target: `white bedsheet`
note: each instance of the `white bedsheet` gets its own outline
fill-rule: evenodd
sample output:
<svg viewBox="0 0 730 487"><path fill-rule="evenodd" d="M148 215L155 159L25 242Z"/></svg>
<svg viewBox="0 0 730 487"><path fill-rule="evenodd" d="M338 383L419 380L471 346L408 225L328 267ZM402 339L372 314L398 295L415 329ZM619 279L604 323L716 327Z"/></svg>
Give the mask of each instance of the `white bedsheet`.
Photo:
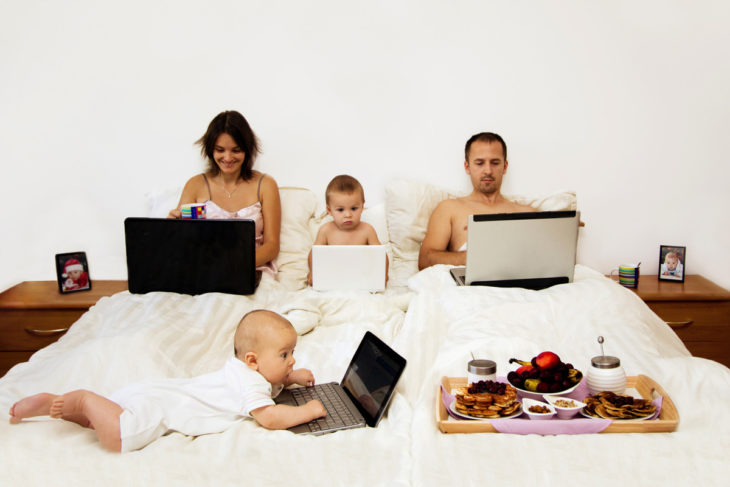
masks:
<svg viewBox="0 0 730 487"><path fill-rule="evenodd" d="M466 485L482 485L477 478L497 479L496 485L526 485L726 485L730 476L730 419L727 413L730 402L730 370L717 362L691 357L677 336L631 292L590 269L577 265L575 283L539 291L455 286L446 267L429 268L410 279L410 286L417 291L396 344L410 358L403 391L414 412L411 433L413 485L439 485L467 478ZM658 434L607 434L560 436L485 434L442 434L436 427L434 398L441 376L464 376L470 353L497 361L499 376L515 368L507 363L511 357L527 360L543 350L552 350L585 372L591 357L601 353L596 339L599 334L606 338L605 352L619 357L628 375L646 374L656 380L672 398L679 411L680 423L677 432Z"/></svg>
<svg viewBox="0 0 730 487"><path fill-rule="evenodd" d="M271 280L264 281L253 298L214 294L192 297L160 292L141 296L122 293L100 300L60 341L35 354L28 363L16 366L0 382L0 485L451 485L671 485L725 485L730 473L728 462L730 422L726 413L730 398L730 369L711 361L691 357L677 336L632 293L585 267L577 266L575 283L537 292L516 289L457 288L443 265L419 273L409 281L411 291L372 295L365 293L318 293L311 290L288 292ZM59 393L83 387L105 394L140 378L192 376L218 368L230 353L233 330L243 312L259 307L274 309L289 317L301 335L296 352L297 366L311 368L318 382L339 380L364 331L373 331L408 359L408 365L386 417L379 426L314 437L266 430L246 420L223 433L192 438L173 432L139 451L121 455L102 451L93 432L63 421L45 418L16 425L7 424L7 408L20 397L42 391ZM590 357L598 353L597 335L606 337L606 352L620 357L628 375L647 374L661 384L674 400L681 418L678 432L666 434L608 434L573 436L522 436L499 434L443 435L435 425L434 396L441 376L462 376L471 353L497 361L500 375L507 374L509 357L528 359L547 348L585 371Z"/></svg>

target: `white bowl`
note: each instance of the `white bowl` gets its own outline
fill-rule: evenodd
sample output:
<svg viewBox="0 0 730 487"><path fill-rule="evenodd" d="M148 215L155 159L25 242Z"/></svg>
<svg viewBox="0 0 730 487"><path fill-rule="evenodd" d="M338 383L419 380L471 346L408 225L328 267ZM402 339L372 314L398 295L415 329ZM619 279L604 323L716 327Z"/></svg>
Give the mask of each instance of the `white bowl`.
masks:
<svg viewBox="0 0 730 487"><path fill-rule="evenodd" d="M540 420L549 419L555 416L556 412L555 408L549 404L544 402L528 398L524 398L522 401L522 410L530 419L535 420ZM543 406L549 409L550 412L546 413L537 413L529 411L529 408L536 405Z"/></svg>
<svg viewBox="0 0 730 487"><path fill-rule="evenodd" d="M580 381L569 388L564 390L549 394L542 393L530 391L514 386L518 393L521 398L528 398L538 400L540 400L547 395L558 395L567 394L573 392L580 384L584 378L582 377ZM508 380L507 383L511 384Z"/></svg>
<svg viewBox="0 0 730 487"><path fill-rule="evenodd" d="M544 399L556 410L558 419L569 419L573 417L586 406L586 404L575 399L552 395L543 395ZM561 406L555 403L558 401L567 401L572 402L575 406Z"/></svg>

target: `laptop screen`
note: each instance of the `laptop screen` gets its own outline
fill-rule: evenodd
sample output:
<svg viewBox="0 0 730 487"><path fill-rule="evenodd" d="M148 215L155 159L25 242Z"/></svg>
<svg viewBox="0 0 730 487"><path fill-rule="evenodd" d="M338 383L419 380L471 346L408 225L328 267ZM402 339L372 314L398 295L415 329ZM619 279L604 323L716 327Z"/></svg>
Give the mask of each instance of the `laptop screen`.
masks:
<svg viewBox="0 0 730 487"><path fill-rule="evenodd" d="M393 394L396 385L406 365L406 360L370 332L366 332L364 337L355 353L342 381L341 385L350 398L360 411L369 426L376 426L383 414Z"/></svg>
<svg viewBox="0 0 730 487"><path fill-rule="evenodd" d="M474 284L509 287L522 287L532 289L542 289L556 284L572 282L576 258L576 248L580 213L576 211L549 211L524 213L471 215L468 220L465 284Z"/></svg>
<svg viewBox="0 0 730 487"><path fill-rule="evenodd" d="M193 295L214 292L237 294L252 294L256 287L255 254L255 223L251 220L185 220L129 217L125 221L125 235L129 290L133 293L144 293L156 291L174 292Z"/></svg>
<svg viewBox="0 0 730 487"><path fill-rule="evenodd" d="M312 245L312 265L313 289L321 291L337 290L342 291L367 291L376 292L385 290L386 266L386 251L384 245Z"/></svg>

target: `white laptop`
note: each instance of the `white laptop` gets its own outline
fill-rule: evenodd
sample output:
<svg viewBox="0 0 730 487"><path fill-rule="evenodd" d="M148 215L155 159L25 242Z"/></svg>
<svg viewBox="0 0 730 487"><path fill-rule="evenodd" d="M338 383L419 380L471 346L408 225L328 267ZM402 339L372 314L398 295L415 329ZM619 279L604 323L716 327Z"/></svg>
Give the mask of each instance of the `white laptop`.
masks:
<svg viewBox="0 0 730 487"><path fill-rule="evenodd" d="M312 288L319 291L342 290L361 290L373 292L385 290L386 268L386 250L384 245L313 245L312 250Z"/></svg>
<svg viewBox="0 0 730 487"><path fill-rule="evenodd" d="M543 289L554 285L573 281L580 213L576 211L551 211L524 213L471 215L468 220L467 235L466 267L458 267L451 270L451 274L459 285L483 285L501 287L520 287L530 289Z"/></svg>

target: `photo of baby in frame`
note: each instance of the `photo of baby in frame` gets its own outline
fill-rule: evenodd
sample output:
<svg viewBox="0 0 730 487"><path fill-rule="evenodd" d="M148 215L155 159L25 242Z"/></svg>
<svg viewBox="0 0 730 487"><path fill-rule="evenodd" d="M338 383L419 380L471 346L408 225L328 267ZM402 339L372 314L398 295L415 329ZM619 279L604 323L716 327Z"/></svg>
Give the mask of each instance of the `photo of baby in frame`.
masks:
<svg viewBox="0 0 730 487"><path fill-rule="evenodd" d="M684 278L686 271L686 263L685 259L686 251L686 247L660 245L659 271L658 276L659 280L666 280L684 282Z"/></svg>
<svg viewBox="0 0 730 487"><path fill-rule="evenodd" d="M71 253L56 254L55 259L59 292L63 294L73 292L91 290L91 281L89 277L89 271L88 264L85 252L73 252Z"/></svg>

